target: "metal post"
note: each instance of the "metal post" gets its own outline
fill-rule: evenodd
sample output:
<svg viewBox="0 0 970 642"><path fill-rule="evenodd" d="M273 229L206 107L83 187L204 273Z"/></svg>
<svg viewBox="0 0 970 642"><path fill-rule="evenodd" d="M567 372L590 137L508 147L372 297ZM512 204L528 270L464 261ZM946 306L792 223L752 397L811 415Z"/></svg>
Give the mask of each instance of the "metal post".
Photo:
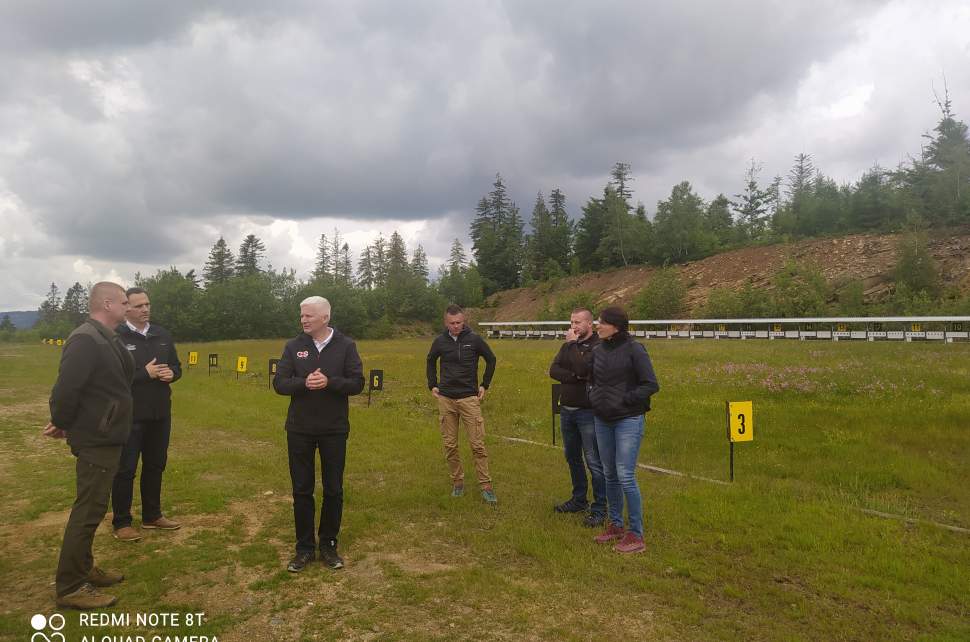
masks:
<svg viewBox="0 0 970 642"><path fill-rule="evenodd" d="M730 481L733 482L734 480L734 441L730 442Z"/></svg>

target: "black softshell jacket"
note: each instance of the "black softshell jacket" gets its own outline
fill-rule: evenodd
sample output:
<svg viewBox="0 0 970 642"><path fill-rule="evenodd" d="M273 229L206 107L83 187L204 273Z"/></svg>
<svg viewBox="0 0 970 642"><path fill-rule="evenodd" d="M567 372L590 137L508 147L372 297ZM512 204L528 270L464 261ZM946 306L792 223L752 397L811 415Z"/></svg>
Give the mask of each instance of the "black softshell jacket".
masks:
<svg viewBox="0 0 970 642"><path fill-rule="evenodd" d="M479 357L484 358L486 365L480 386L489 389L496 366L496 357L483 338L466 327L458 335L457 340L452 338L447 329L435 338L427 357L426 370L428 389L439 387L439 394L452 399L460 399L479 394L478 365ZM437 364L440 359L440 380Z"/></svg>
<svg viewBox="0 0 970 642"><path fill-rule="evenodd" d="M360 393L364 388L363 366L354 341L334 329L332 339L319 353L311 337L303 333L286 344L273 381L274 388L278 394L291 396L285 427L288 431L313 435L349 433L349 397ZM328 386L321 390L309 390L306 386L306 378L318 368L328 377Z"/></svg>

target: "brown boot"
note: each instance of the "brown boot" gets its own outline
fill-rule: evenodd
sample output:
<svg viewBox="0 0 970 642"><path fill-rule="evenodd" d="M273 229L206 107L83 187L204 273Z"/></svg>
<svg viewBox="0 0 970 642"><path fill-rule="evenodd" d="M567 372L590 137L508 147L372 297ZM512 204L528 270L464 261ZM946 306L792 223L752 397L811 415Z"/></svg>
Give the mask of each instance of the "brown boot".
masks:
<svg viewBox="0 0 970 642"><path fill-rule="evenodd" d="M87 582L97 587L106 587L114 585L124 580L124 575L116 571L106 571L94 566L88 575Z"/></svg>
<svg viewBox="0 0 970 642"><path fill-rule="evenodd" d="M116 539L127 542L134 542L141 539L141 535L131 526L127 526L113 530L113 535Z"/></svg>
<svg viewBox="0 0 970 642"><path fill-rule="evenodd" d="M56 598L56 605L60 608L68 608L81 610L106 608L111 606L117 601L117 597L99 592L90 582L86 582L74 592Z"/></svg>
<svg viewBox="0 0 970 642"><path fill-rule="evenodd" d="M176 530L181 528L181 524L175 521L162 516L155 520L150 522L143 522L142 527L144 529Z"/></svg>

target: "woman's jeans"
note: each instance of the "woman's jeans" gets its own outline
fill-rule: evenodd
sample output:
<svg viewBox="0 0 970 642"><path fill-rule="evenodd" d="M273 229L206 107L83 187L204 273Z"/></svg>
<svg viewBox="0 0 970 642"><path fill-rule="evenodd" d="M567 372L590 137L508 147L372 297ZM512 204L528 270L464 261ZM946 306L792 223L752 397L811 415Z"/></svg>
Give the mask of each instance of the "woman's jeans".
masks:
<svg viewBox="0 0 970 642"><path fill-rule="evenodd" d="M605 421L595 417L595 429L597 444L605 475L608 506L608 514L610 522L618 526L623 527L623 502L625 497L629 519L629 529L639 537L643 537L642 500L636 477L638 455L644 431L644 416L640 415L613 421Z"/></svg>

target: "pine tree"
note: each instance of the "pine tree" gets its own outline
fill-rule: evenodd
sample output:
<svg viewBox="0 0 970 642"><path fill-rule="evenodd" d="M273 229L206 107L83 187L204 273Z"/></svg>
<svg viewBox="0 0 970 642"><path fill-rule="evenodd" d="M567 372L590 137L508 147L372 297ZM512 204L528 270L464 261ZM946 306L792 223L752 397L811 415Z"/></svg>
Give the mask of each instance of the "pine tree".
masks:
<svg viewBox="0 0 970 642"><path fill-rule="evenodd" d="M382 288L386 286L388 274L387 243L380 233L372 246L371 258L374 277L374 287L378 288Z"/></svg>
<svg viewBox="0 0 970 642"><path fill-rule="evenodd" d="M59 290L55 283L52 282L46 298L38 310L39 314L38 324L46 325L53 324L57 322L60 316L61 306L61 299Z"/></svg>
<svg viewBox="0 0 970 642"><path fill-rule="evenodd" d="M235 266L235 274L238 276L249 276L258 274L262 271L260 264L265 253L265 246L261 240L253 234L248 234L239 247L239 251Z"/></svg>
<svg viewBox="0 0 970 642"><path fill-rule="evenodd" d="M590 198L582 209L582 215L577 225L574 243L575 247L575 256L581 271L594 271L602 268L602 261L597 251L606 233L607 227L607 209L604 199Z"/></svg>
<svg viewBox="0 0 970 642"><path fill-rule="evenodd" d="M427 256L421 244L419 244L414 251L412 257L410 267L411 273L412 273L426 284L429 276L429 268Z"/></svg>
<svg viewBox="0 0 970 642"><path fill-rule="evenodd" d="M550 194L549 203L551 226L550 242L548 252L549 257L557 262L563 273L567 273L570 263L573 231L573 227L565 207L566 197L559 188L554 188Z"/></svg>
<svg viewBox="0 0 970 642"><path fill-rule="evenodd" d="M633 179L631 173L631 167L629 163L617 162L611 170L610 174L611 178L610 184L614 187L617 195L629 206L629 202L632 196L632 190L627 186Z"/></svg>
<svg viewBox="0 0 970 642"><path fill-rule="evenodd" d="M63 302L61 310L61 314L66 321L73 327L81 324L88 315L88 294L86 289L79 282L75 282L66 293Z"/></svg>
<svg viewBox="0 0 970 642"><path fill-rule="evenodd" d="M738 217L739 226L747 238L756 239L762 236L766 228L769 203L771 196L767 191L761 189L758 183L758 175L763 167L752 158L751 163L745 172L744 187L742 192L734 195L736 200L730 203Z"/></svg>
<svg viewBox="0 0 970 642"><path fill-rule="evenodd" d="M373 250L370 246L366 246L360 255L357 268L357 285L362 288L368 290L373 289L375 285L374 263L372 257Z"/></svg>
<svg viewBox="0 0 970 642"><path fill-rule="evenodd" d="M345 242L342 247L341 252L341 272L340 277L341 283L350 288L354 282L353 266L350 254L349 244Z"/></svg>
<svg viewBox="0 0 970 642"><path fill-rule="evenodd" d="M332 278L330 252L330 247L328 241L327 236L324 232L320 237L318 244L317 250L315 267L313 273L313 280L319 283L328 283L332 282Z"/></svg>
<svg viewBox="0 0 970 642"><path fill-rule="evenodd" d="M537 195L530 222L532 232L526 239L526 277L536 281L544 280L549 276L545 274L546 261L551 258L552 248L552 224L551 215L546 205L541 190Z"/></svg>
<svg viewBox="0 0 970 642"><path fill-rule="evenodd" d="M466 255L462 245L459 239L455 237L450 252L448 266L449 273L454 274L459 274L465 269L468 263Z"/></svg>
<svg viewBox="0 0 970 642"><path fill-rule="evenodd" d="M210 251L209 256L203 271L203 275L207 286L220 283L224 283L231 279L234 273L233 265L234 261L232 253L223 237L221 236Z"/></svg>
<svg viewBox="0 0 970 642"><path fill-rule="evenodd" d="M334 228L328 253L330 262L329 269L335 283L342 281L341 270L342 272L342 250L343 240L338 229Z"/></svg>
<svg viewBox="0 0 970 642"><path fill-rule="evenodd" d="M409 267L406 246L400 234L395 230L391 235L387 252L388 278L389 283L393 279L400 279L409 273Z"/></svg>

